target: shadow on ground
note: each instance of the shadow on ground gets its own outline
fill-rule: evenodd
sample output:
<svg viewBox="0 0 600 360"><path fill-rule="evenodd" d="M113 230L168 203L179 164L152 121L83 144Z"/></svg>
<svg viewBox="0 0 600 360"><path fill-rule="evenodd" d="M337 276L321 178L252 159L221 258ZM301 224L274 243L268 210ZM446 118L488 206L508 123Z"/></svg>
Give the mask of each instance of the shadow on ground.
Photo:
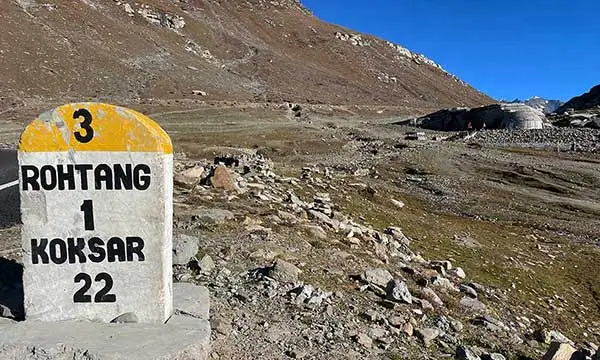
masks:
<svg viewBox="0 0 600 360"><path fill-rule="evenodd" d="M0 257L0 317L6 317L18 320L24 320L24 303L23 282L22 278L23 272L23 266L15 261Z"/></svg>

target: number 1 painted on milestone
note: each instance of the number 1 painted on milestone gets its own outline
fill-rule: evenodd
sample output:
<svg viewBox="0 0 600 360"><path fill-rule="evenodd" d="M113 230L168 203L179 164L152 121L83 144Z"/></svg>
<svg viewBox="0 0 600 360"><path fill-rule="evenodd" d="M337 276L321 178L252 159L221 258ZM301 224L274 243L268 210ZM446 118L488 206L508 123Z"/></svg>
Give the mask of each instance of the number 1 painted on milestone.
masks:
<svg viewBox="0 0 600 360"><path fill-rule="evenodd" d="M84 200L82 205L81 205L80 209L84 214L84 226L85 230L95 230L94 220L93 213L93 204L92 200Z"/></svg>

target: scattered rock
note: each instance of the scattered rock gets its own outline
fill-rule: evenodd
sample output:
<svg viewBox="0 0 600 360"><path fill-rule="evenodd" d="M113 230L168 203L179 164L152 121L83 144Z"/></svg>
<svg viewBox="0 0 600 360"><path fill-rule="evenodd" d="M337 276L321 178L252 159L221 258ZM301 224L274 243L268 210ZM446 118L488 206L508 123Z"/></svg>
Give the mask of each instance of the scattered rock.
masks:
<svg viewBox="0 0 600 360"><path fill-rule="evenodd" d="M416 334L418 338L422 340L426 347L428 347L434 339L438 338L441 334L442 333L439 329L435 328L421 328L416 330Z"/></svg>
<svg viewBox="0 0 600 360"><path fill-rule="evenodd" d="M370 284L373 284L380 287L385 289L388 283L393 280L393 277L388 270L383 269L379 268L369 269L364 272L361 277L364 281Z"/></svg>
<svg viewBox="0 0 600 360"><path fill-rule="evenodd" d="M236 188L230 172L225 166L219 164L213 171L213 173L209 179L210 183L213 187L217 189L230 190L235 190Z"/></svg>
<svg viewBox="0 0 600 360"><path fill-rule="evenodd" d="M370 349L373 345L373 341L367 334L363 333L360 333L354 337L354 340L359 344L366 348Z"/></svg>
<svg viewBox="0 0 600 360"><path fill-rule="evenodd" d="M401 209L402 208L406 205L405 204L404 202L393 199L390 199L390 200L395 207L396 205L396 207Z"/></svg>
<svg viewBox="0 0 600 360"><path fill-rule="evenodd" d="M459 267L453 268L455 269L450 270L450 274L461 279L465 279L466 277L466 275L463 269Z"/></svg>
<svg viewBox="0 0 600 360"><path fill-rule="evenodd" d="M194 166L194 167L178 172L174 178L175 184L188 188L192 188L199 184L203 177L205 171L204 167L200 166Z"/></svg>
<svg viewBox="0 0 600 360"><path fill-rule="evenodd" d="M195 258L196 254L198 253L199 247L199 239L195 237L183 234L176 234L173 238L173 265L185 265L189 263L191 259Z"/></svg>
<svg viewBox="0 0 600 360"><path fill-rule="evenodd" d="M552 342L549 349L546 353L542 358L542 360L571 360L573 356L576 352L575 348L569 344L557 342Z"/></svg>
<svg viewBox="0 0 600 360"><path fill-rule="evenodd" d="M433 289L427 287L420 289L419 296L424 299L425 299L435 306L433 307L437 307L439 308L444 306L444 304L440 297L437 295Z"/></svg>
<svg viewBox="0 0 600 360"><path fill-rule="evenodd" d="M409 322L406 322L402 328L402 330L408 337L413 336L414 330L414 329L413 325Z"/></svg>
<svg viewBox="0 0 600 360"><path fill-rule="evenodd" d="M210 274L215 268L215 264L211 257L208 255L204 255L201 260L198 264L201 273L206 274Z"/></svg>
<svg viewBox="0 0 600 360"><path fill-rule="evenodd" d="M222 224L229 220L234 219L234 215L231 211L220 209L212 208L214 209L198 209L194 210L193 214L193 218L199 222L203 225L214 224Z"/></svg>
<svg viewBox="0 0 600 360"><path fill-rule="evenodd" d="M387 298L391 300L398 301L402 301L411 304L412 302L412 296L405 282L398 280L393 280L388 282L387 287Z"/></svg>
<svg viewBox="0 0 600 360"><path fill-rule="evenodd" d="M482 359L478 356L469 348L461 345L457 348L456 353L456 358L460 360L480 360Z"/></svg>
<svg viewBox="0 0 600 360"><path fill-rule="evenodd" d="M482 360L506 360L506 359L502 354L496 353L493 353L489 354L483 354L481 357Z"/></svg>
<svg viewBox="0 0 600 360"><path fill-rule="evenodd" d="M460 304L466 311L474 313L486 311L486 306L480 301L474 298L468 296L464 296L460 301Z"/></svg>
<svg viewBox="0 0 600 360"><path fill-rule="evenodd" d="M468 296L473 298L477 298L478 296L477 292L471 287L467 285L462 284L460 285L459 286L459 290L464 293Z"/></svg>
<svg viewBox="0 0 600 360"><path fill-rule="evenodd" d="M281 282L289 283L293 282L297 282L299 276L302 272L299 268L292 264L286 261L280 259L275 262L273 267L269 271L269 277L270 277Z"/></svg>

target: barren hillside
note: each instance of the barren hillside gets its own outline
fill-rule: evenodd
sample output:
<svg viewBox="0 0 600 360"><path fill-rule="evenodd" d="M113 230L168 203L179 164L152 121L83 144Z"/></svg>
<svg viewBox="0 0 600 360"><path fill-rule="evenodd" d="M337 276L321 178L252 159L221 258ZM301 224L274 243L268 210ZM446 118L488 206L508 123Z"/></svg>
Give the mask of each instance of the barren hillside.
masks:
<svg viewBox="0 0 600 360"><path fill-rule="evenodd" d="M480 105L494 101L439 68L435 63L400 46L320 21L295 1L147 0L129 3L110 0L10 0L0 2L0 18L3 30L0 34L0 101L6 105L32 99L59 101L91 99L128 102L133 99L165 98L180 99L193 97L205 100L280 101L338 104L385 104L417 109Z"/></svg>

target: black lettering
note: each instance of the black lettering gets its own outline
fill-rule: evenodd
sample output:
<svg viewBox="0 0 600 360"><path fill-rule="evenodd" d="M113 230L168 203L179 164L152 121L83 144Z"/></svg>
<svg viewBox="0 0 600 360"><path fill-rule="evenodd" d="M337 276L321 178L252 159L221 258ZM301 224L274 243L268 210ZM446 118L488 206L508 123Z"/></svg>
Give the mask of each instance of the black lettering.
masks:
<svg viewBox="0 0 600 360"><path fill-rule="evenodd" d="M74 283L78 283L82 281L85 282L81 289L76 292L73 297L73 303L91 303L92 301L91 295L86 295L86 292L90 289L92 282L91 278L88 274L84 273L78 273L74 278Z"/></svg>
<svg viewBox="0 0 600 360"><path fill-rule="evenodd" d="M56 188L57 182L57 175L56 171L54 167L49 165L46 165L40 168L40 179L41 185L44 190L52 190Z"/></svg>
<svg viewBox="0 0 600 360"><path fill-rule="evenodd" d="M114 164L114 186L116 190L120 190L123 188L127 190L133 190L132 164L126 164L124 170L121 164Z"/></svg>
<svg viewBox="0 0 600 360"><path fill-rule="evenodd" d="M90 260L95 263L99 263L103 261L106 257L106 253L103 247L105 245L102 239L96 237L92 237L88 242L88 246L91 252L88 256Z"/></svg>
<svg viewBox="0 0 600 360"><path fill-rule="evenodd" d="M61 238L56 238L50 241L49 247L49 251L51 260L56 264L63 264L67 259L67 251L65 242Z"/></svg>
<svg viewBox="0 0 600 360"><path fill-rule="evenodd" d="M140 164L135 166L134 171L134 185L137 190L146 190L149 188L151 181L150 175L151 171L149 166L144 164Z"/></svg>
<svg viewBox="0 0 600 360"><path fill-rule="evenodd" d="M40 238L38 244L38 239L31 239L31 248L32 264L38 264L41 257L42 264L49 264L49 257L46 251L46 248L48 244L48 238Z"/></svg>
<svg viewBox="0 0 600 360"><path fill-rule="evenodd" d="M117 237L113 237L108 240L106 247L107 254L107 258L108 262L114 262L117 257L119 262L126 261L125 244L121 238Z"/></svg>
<svg viewBox="0 0 600 360"><path fill-rule="evenodd" d="M74 166L70 164L66 166L66 173L63 165L57 165L58 179L58 190L65 190L66 186L65 183L68 182L68 190L74 190L75 188Z"/></svg>
<svg viewBox="0 0 600 360"><path fill-rule="evenodd" d="M139 237L126 237L127 255L127 261L133 261L133 255L136 254L138 261L145 261L145 256L142 251L144 247L144 240Z"/></svg>
<svg viewBox="0 0 600 360"><path fill-rule="evenodd" d="M113 179L112 170L110 166L106 164L100 164L94 169L95 185L95 189L98 190L104 189L106 190L113 190ZM102 182L104 182L104 188L102 186Z"/></svg>
<svg viewBox="0 0 600 360"><path fill-rule="evenodd" d="M85 244L85 240L82 238L77 238L77 244L75 244L75 238L67 238L68 252L68 259L70 264L79 263L86 263L86 257L83 251ZM76 256L78 259L77 261Z"/></svg>
<svg viewBox="0 0 600 360"><path fill-rule="evenodd" d="M80 172L81 191L82 190L88 190L88 171L92 170L93 166L89 164L76 164L74 169Z"/></svg>
<svg viewBox="0 0 600 360"><path fill-rule="evenodd" d="M112 288L113 284L113 279L109 274L105 273L100 273L93 279L97 282L104 281L105 285L96 295L94 298L94 302L99 303L109 303L116 302L116 295L112 294L109 294L109 292Z"/></svg>
<svg viewBox="0 0 600 360"><path fill-rule="evenodd" d="M31 185L31 190L38 191L40 190L40 186L38 182L39 172L38 168L36 166L28 165L22 165L21 168L21 179L24 192L29 190L29 185Z"/></svg>
<svg viewBox="0 0 600 360"><path fill-rule="evenodd" d="M84 119L80 124L81 129L85 130L85 135L82 135L81 130L74 133L76 140L82 143L87 143L92 140L94 135L94 131L91 125L93 119L91 113L86 109L77 109L73 115L73 119L77 119L82 116Z"/></svg>

